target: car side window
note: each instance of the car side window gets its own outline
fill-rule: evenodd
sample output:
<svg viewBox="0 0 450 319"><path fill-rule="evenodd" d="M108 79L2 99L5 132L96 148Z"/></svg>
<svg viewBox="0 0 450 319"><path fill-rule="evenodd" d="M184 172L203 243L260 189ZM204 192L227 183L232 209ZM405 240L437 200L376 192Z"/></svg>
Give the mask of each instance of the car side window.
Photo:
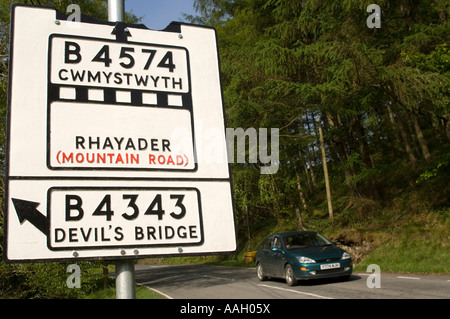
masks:
<svg viewBox="0 0 450 319"><path fill-rule="evenodd" d="M281 242L279 238L278 237L274 237L271 248L276 248L281 249Z"/></svg>
<svg viewBox="0 0 450 319"><path fill-rule="evenodd" d="M263 249L265 250L269 250L271 245L271 238L266 238L263 245Z"/></svg>

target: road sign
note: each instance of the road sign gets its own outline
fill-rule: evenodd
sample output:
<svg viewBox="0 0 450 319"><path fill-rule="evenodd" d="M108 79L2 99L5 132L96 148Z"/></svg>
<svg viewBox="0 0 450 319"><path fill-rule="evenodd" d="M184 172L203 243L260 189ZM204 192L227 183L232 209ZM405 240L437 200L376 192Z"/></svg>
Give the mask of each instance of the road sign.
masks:
<svg viewBox="0 0 450 319"><path fill-rule="evenodd" d="M49 92L48 159L49 169L75 169L92 168L99 169L162 170L176 170L183 171L196 169L193 140L192 100L190 90L188 51L184 47L124 42L87 37L79 37L51 34L49 42L49 57L48 88ZM181 153L175 151L169 138L179 130L184 130L189 135ZM101 127L97 124L99 120L106 121L108 125ZM80 126L86 127L81 135Z"/></svg>
<svg viewBox="0 0 450 319"><path fill-rule="evenodd" d="M229 167L227 161L223 106L215 29L180 23L173 23L163 31L149 30L143 26L98 21L83 15L80 22L70 21L55 9L15 4L12 9L11 48L8 113L5 224L5 259L10 262L91 259L114 259L139 257L228 253L236 250L236 239Z"/></svg>

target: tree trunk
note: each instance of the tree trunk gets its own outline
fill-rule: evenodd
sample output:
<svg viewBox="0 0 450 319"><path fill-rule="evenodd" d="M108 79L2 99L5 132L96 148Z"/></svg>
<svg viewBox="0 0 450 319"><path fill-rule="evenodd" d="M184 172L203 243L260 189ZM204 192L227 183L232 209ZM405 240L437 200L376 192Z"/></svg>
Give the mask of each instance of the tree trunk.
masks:
<svg viewBox="0 0 450 319"><path fill-rule="evenodd" d="M301 214L300 210L297 206L295 209L297 220L298 226L298 230L300 231L305 230L304 226L303 226Z"/></svg>
<svg viewBox="0 0 450 319"><path fill-rule="evenodd" d="M355 124L355 132L358 140L360 151L361 156L363 160L364 164L367 169L373 169L375 165L374 165L366 138L366 136L363 125L362 125L360 116L354 116ZM370 187L368 191L370 197L376 200L380 200L380 193L376 182L373 177L369 177L370 179Z"/></svg>
<svg viewBox="0 0 450 319"><path fill-rule="evenodd" d="M317 188L318 184L317 185L317 180L315 177L313 170L313 168L319 160L319 157L321 156L317 156L315 149L316 149L316 144L315 140L312 144L312 147L310 147L312 155L312 160L314 164L314 166L310 165L313 163L309 163L310 168L312 171L311 170L311 175L313 179L313 183L316 188ZM316 125L316 119L314 118L314 114L315 113L311 112L311 117L312 131L314 132L314 136L316 136L318 129ZM310 156L309 158L308 156L308 160L311 160ZM308 127L309 129L309 124Z"/></svg>
<svg viewBox="0 0 450 319"><path fill-rule="evenodd" d="M249 244L249 248L251 252L253 250L252 241L250 226L249 214L249 210L248 205L245 205L246 216L247 226L248 236Z"/></svg>
<svg viewBox="0 0 450 319"><path fill-rule="evenodd" d="M394 131L395 138L399 147L403 146L402 145L401 139L399 135L397 125L395 121L394 115L391 108L389 104L388 103L387 108L389 115L390 120L393 127L393 131Z"/></svg>
<svg viewBox="0 0 450 319"><path fill-rule="evenodd" d="M312 164L311 158L312 157L307 154L305 155L307 160L311 179L314 189L317 189L318 186L316 177L314 171L314 167ZM315 115L311 114L312 127L313 127L311 130L309 125L310 121L309 120L308 113L306 113L305 116L308 129L308 135L312 136L311 132L312 132L316 133L314 116ZM314 163L315 163L317 156L316 158L314 143L313 143L312 147L308 145L308 149L311 150L312 156Z"/></svg>
<svg viewBox="0 0 450 319"><path fill-rule="evenodd" d="M296 170L295 174L296 173L297 188L298 190L300 199L304 210L307 211L308 209L308 207L306 203L305 197L303 193L303 189L301 185L300 178Z"/></svg>
<svg viewBox="0 0 450 319"><path fill-rule="evenodd" d="M397 122L397 123L403 140L405 149L410 158L412 169L416 169L417 167L417 160L416 158L409 142L408 135L407 135L405 127L403 123L399 118Z"/></svg>
<svg viewBox="0 0 450 319"><path fill-rule="evenodd" d="M310 194L314 191L313 190L310 179L310 175L307 167L305 159L301 150L299 150L299 155L301 163L302 163L303 169L305 173L305 177L307 186ZM298 174L297 177L298 179Z"/></svg>
<svg viewBox="0 0 450 319"><path fill-rule="evenodd" d="M273 175L275 174L270 174L270 176L272 187L273 192L275 195L275 202L277 210L277 215L279 215L281 211L281 206L279 202L279 195L280 193L276 184L276 182L274 177Z"/></svg>
<svg viewBox="0 0 450 319"><path fill-rule="evenodd" d="M358 116L354 116L355 130L356 135L358 140L360 152L362 159L367 169L368 168L374 168L368 145L366 139L364 129L361 122L361 118L358 114Z"/></svg>
<svg viewBox="0 0 450 319"><path fill-rule="evenodd" d="M308 186L309 193L312 193L313 191L310 179L311 179L308 170L306 163L305 157L303 154L303 150L301 146L300 147L298 153L299 153L299 157L303 167L305 173L307 188ZM299 127L299 137L302 138L302 134L305 135L306 135L304 131L304 123L302 117L300 117L300 122L301 130Z"/></svg>
<svg viewBox="0 0 450 319"><path fill-rule="evenodd" d="M304 211L307 211L308 209L304 196L302 188L300 181L300 178L296 170L297 187L301 201ZM304 230L303 224L302 221L301 212L298 206L295 209L297 221L297 226L299 231Z"/></svg>
<svg viewBox="0 0 450 319"><path fill-rule="evenodd" d="M102 264L103 283L103 288L106 289L108 288L109 280L109 275L108 264L105 260Z"/></svg>
<svg viewBox="0 0 450 319"><path fill-rule="evenodd" d="M420 146L425 159L427 164L431 164L431 155L429 150L425 139L421 128L418 121L417 116L414 114L411 115L413 121L414 127Z"/></svg>
<svg viewBox="0 0 450 319"><path fill-rule="evenodd" d="M445 116L443 116L442 120L444 129L445 131L445 133L449 142L450 142L450 119L449 119Z"/></svg>
<svg viewBox="0 0 450 319"><path fill-rule="evenodd" d="M322 119L318 118L319 134L320 141L320 145L322 156L322 161L323 165L324 175L326 190L329 217L333 219L333 211L331 199L331 193L329 180L327 164L325 151L323 133L322 131L321 120Z"/></svg>
<svg viewBox="0 0 450 319"><path fill-rule="evenodd" d="M309 156L307 158L308 163L309 171L311 175L311 180L313 185L316 190L318 185L317 183L317 180L314 171L314 167L313 169L312 163Z"/></svg>

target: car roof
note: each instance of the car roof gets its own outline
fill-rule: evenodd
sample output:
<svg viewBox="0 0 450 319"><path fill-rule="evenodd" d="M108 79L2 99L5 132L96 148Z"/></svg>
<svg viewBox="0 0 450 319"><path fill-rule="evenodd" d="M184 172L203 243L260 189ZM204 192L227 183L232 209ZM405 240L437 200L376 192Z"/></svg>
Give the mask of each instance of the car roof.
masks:
<svg viewBox="0 0 450 319"><path fill-rule="evenodd" d="M275 233L266 237L280 236L285 237L283 236L288 236L298 234L313 234L317 233L316 231L312 231L308 230L309 231L294 231L278 233Z"/></svg>

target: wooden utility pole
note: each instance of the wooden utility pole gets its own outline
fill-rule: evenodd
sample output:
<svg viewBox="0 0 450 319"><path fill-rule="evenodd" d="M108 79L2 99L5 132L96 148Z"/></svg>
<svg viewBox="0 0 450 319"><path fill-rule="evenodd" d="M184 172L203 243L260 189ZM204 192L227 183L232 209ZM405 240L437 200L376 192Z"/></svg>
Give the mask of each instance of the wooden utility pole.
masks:
<svg viewBox="0 0 450 319"><path fill-rule="evenodd" d="M326 191L328 206L329 217L333 219L333 211L331 199L331 193L329 179L328 172L324 142L324 141L322 128L320 116L318 119L319 131L320 145L321 149L323 166Z"/></svg>

